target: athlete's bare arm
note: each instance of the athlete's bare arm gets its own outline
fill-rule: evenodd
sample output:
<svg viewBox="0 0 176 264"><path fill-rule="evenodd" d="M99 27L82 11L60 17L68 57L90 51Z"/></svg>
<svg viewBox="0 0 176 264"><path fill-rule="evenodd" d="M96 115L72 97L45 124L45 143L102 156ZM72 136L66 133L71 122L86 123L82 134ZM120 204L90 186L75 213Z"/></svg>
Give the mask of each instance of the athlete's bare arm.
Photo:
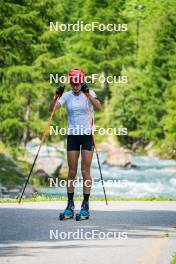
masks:
<svg viewBox="0 0 176 264"><path fill-rule="evenodd" d="M101 108L101 104L99 100L95 98L91 95L89 95L89 99L91 102L95 110L99 111Z"/></svg>
<svg viewBox="0 0 176 264"><path fill-rule="evenodd" d="M53 109L57 99L55 97L50 104L49 107L49 111L52 111ZM61 106L61 105L58 101L57 103L57 108L60 108Z"/></svg>

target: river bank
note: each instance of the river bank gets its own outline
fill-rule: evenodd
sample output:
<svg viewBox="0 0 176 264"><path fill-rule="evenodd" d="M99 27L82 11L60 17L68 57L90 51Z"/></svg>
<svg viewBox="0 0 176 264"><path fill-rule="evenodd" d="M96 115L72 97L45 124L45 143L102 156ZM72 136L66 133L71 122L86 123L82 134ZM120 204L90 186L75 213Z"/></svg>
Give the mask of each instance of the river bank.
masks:
<svg viewBox="0 0 176 264"><path fill-rule="evenodd" d="M123 148L111 141L107 141L98 145L99 149L99 153L102 170L108 197L111 199L122 199L120 198L131 199L135 198L160 197L171 198L176 197L176 181L175 177L176 167L176 162L173 160L162 160L152 156L140 156L127 149ZM48 145L44 144L39 157L29 185L25 193L26 198L37 194L43 196L55 197L62 196L66 196L66 188L62 186L49 186L49 179L53 179L66 180L67 170L66 153L63 145ZM11 157L3 154L0 155L0 161L1 167L0 171L1 179L1 197L12 198L18 196L28 174L36 152L38 148L39 141L34 141L27 146L28 154L22 156L14 162ZM97 164L96 155L94 155L91 170L92 176L95 183L92 189L92 194L93 198L102 198L103 195L101 183L99 185L99 169ZM74 194L78 197L82 197L82 189L79 185ZM81 182L80 163L79 163L77 179Z"/></svg>
<svg viewBox="0 0 176 264"><path fill-rule="evenodd" d="M116 202L131 201L142 202L151 201L153 202L158 201L162 202L169 201L176 201L176 197L171 198L163 197L153 197L137 198L133 197L135 198L108 198L108 201L118 201ZM67 201L67 197L53 197L41 196L37 196L35 197L27 198L22 200L22 204L24 201L25 203L36 202L46 202L63 201ZM0 203L17 203L17 200L15 199L0 198ZM104 198L96 197L90 197L90 201L104 201ZM75 197L74 200L77 201L82 201L82 198L80 197Z"/></svg>

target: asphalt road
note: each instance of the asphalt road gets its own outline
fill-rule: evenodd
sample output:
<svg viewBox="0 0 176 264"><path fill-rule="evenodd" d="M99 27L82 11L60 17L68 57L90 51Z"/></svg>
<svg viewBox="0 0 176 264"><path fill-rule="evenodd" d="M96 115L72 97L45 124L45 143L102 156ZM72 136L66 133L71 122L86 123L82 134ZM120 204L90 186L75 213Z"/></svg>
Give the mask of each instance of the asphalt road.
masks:
<svg viewBox="0 0 176 264"><path fill-rule="evenodd" d="M62 263L63 264L134 264L169 264L173 255L176 254L176 202L110 202L108 206L101 202L90 202L91 216L89 220L78 222L74 220L58 221L59 212L65 208L65 202L42 202L40 203L4 204L0 204L0 263L17 264L23 263L28 264ZM79 209L80 203L76 201L76 208Z"/></svg>

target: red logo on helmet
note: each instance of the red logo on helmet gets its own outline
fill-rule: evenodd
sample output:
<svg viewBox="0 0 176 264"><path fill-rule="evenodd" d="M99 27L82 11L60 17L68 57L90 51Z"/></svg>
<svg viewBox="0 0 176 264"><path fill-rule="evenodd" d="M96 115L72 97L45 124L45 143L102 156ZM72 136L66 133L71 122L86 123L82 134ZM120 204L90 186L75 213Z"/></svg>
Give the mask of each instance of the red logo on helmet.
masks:
<svg viewBox="0 0 176 264"><path fill-rule="evenodd" d="M72 70L68 73L69 80L72 86L78 86L82 83L84 83L85 79L85 75L83 71L79 68L76 68Z"/></svg>

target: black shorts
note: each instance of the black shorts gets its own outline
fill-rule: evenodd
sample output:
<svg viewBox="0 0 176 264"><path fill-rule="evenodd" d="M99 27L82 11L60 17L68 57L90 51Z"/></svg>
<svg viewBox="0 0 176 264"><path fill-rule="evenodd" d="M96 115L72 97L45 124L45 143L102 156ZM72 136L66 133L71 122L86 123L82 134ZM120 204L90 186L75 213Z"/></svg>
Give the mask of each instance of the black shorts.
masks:
<svg viewBox="0 0 176 264"><path fill-rule="evenodd" d="M80 149L83 150L93 151L94 150L94 146L93 139L92 135L67 135L67 151L80 151Z"/></svg>

